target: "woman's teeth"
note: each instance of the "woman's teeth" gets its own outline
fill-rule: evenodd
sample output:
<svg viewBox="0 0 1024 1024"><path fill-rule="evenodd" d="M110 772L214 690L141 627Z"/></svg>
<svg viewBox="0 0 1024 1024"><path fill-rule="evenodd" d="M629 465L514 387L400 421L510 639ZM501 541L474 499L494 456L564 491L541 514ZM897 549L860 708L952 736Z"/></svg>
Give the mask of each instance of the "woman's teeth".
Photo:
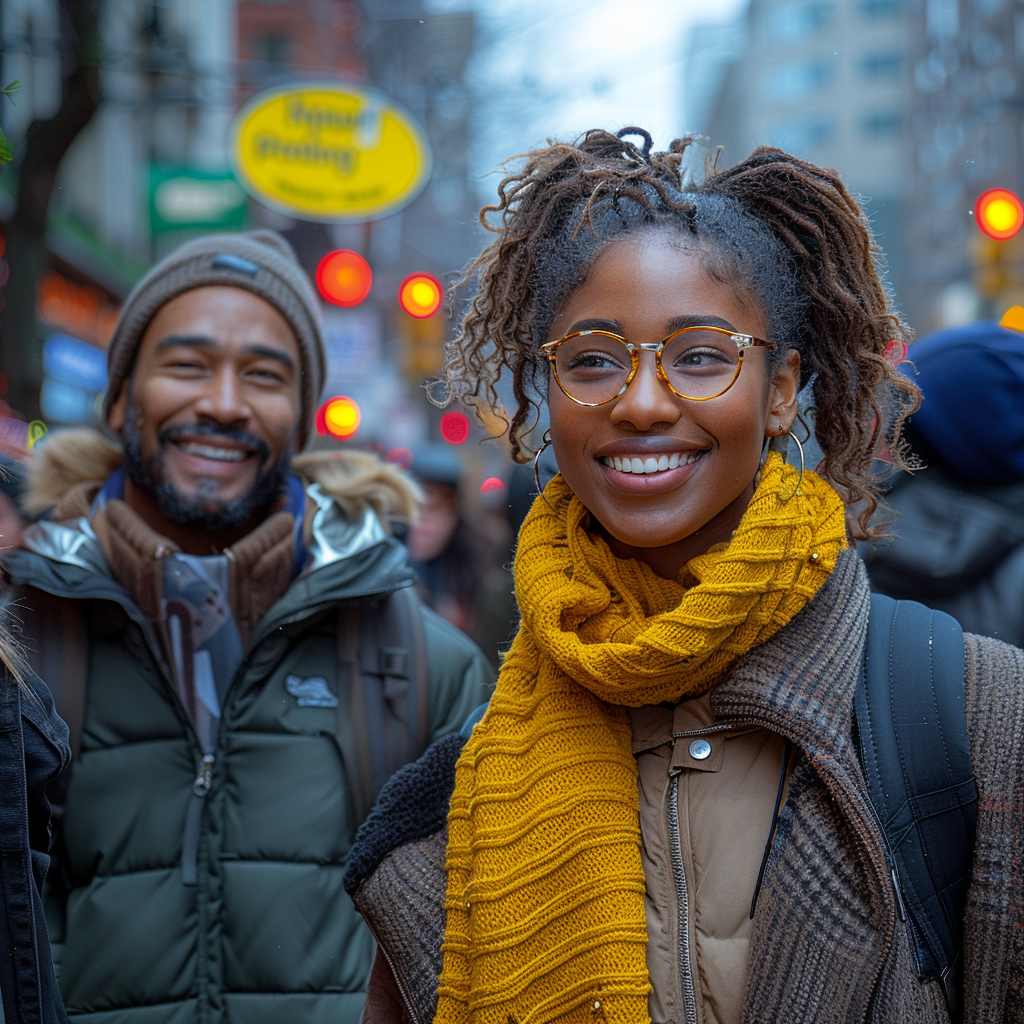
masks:
<svg viewBox="0 0 1024 1024"><path fill-rule="evenodd" d="M231 448L188 442L179 442L179 447L185 452L201 458L231 462L239 462L247 458L249 453L243 449Z"/></svg>
<svg viewBox="0 0 1024 1024"><path fill-rule="evenodd" d="M601 457L599 461L608 466L620 472L636 474L653 474L677 468L697 461L705 453L699 450L682 454L674 452L670 455L650 456L644 458L636 457Z"/></svg>

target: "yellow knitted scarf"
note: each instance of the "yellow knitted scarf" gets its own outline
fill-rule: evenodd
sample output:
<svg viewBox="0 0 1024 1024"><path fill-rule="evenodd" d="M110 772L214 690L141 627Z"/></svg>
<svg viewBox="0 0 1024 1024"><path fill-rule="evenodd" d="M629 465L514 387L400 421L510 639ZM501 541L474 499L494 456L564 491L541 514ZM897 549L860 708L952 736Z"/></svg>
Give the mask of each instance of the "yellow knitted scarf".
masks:
<svg viewBox="0 0 1024 1024"><path fill-rule="evenodd" d="M843 504L834 490L814 473L806 472L797 495L795 471L772 453L753 498L730 542L690 561L685 569L699 582L690 588L659 577L643 563L613 557L606 543L586 530L588 512L559 476L544 491L556 513L538 498L521 530L514 574L523 623L504 663L487 714L473 732L458 761L449 817L447 915L436 1023L538 1024L551 1020L647 1022L646 934L636 769L626 707L701 696L721 681L738 658L776 633L817 593L846 544Z"/></svg>

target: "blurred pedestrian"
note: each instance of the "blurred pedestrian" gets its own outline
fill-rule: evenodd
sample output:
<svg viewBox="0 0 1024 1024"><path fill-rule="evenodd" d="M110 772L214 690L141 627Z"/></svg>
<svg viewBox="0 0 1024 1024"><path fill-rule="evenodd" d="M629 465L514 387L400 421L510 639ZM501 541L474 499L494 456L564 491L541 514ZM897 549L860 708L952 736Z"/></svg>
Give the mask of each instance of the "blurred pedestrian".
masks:
<svg viewBox="0 0 1024 1024"><path fill-rule="evenodd" d="M915 600L953 615L966 630L1024 647L1024 334L991 322L945 330L919 339L911 346L905 372L922 390L922 405L907 424L906 437L925 465L912 473L895 471L886 501L898 513L893 541L865 549L864 557L873 588L894 598Z"/></svg>
<svg viewBox="0 0 1024 1024"><path fill-rule="evenodd" d="M865 570L849 539L867 538L881 483L872 470L880 435L901 463L900 424L918 392L883 355L907 330L887 303L866 218L835 173L766 147L696 184L683 174L689 138L653 153L650 134L630 127L536 150L499 187L500 233L471 269L479 288L462 323L446 378L456 394L488 394L505 373L518 397L509 434L514 454L537 412L526 397L540 385L559 468L520 529L514 574L522 621L485 713L391 781L355 848L347 884L379 941L364 1021L481 1021L896 1022L1024 1021L1023 872L1013 868L1024 833L1024 651L967 633L917 604L896 644L907 662L889 681L863 647L892 651L893 605L870 595ZM786 464L802 387L812 378L821 474ZM896 772L914 795L956 763L956 782L922 807L911 799L883 816L884 779ZM929 698L897 717L906 685ZM957 1010L954 977L962 956L965 1004ZM918 751L887 740L909 728Z"/></svg>
<svg viewBox="0 0 1024 1024"><path fill-rule="evenodd" d="M25 531L25 549L6 555L6 570L23 595L26 641L70 726L75 759L68 783L61 849L63 885L52 885L51 909L62 954L58 977L70 1015L165 1022L359 1020L373 943L341 886L342 871L353 833L389 772L461 723L489 683L490 667L471 642L422 608L414 596L407 551L388 534L389 519L411 515L417 496L411 480L368 455L303 454L323 381L324 354L317 300L286 241L270 231L206 237L184 245L151 270L125 302L108 351L110 385L103 412L118 445L91 429L52 435L33 455L29 500L35 510L53 506L48 518Z"/></svg>
<svg viewBox="0 0 1024 1024"><path fill-rule="evenodd" d="M43 887L49 864L53 786L70 759L67 725L57 716L50 692L29 669L14 646L5 625L0 622L0 856L0 1010L0 1020L17 1024L66 1024L67 1019L55 979L43 910Z"/></svg>
<svg viewBox="0 0 1024 1024"><path fill-rule="evenodd" d="M414 449L410 471L421 487L424 497L415 520L408 528L407 543L419 581L421 597L433 610L476 640L493 664L497 664L497 645L491 641L488 619L493 601L491 574L500 567L499 548L466 511L462 493L460 461L449 445L422 443Z"/></svg>

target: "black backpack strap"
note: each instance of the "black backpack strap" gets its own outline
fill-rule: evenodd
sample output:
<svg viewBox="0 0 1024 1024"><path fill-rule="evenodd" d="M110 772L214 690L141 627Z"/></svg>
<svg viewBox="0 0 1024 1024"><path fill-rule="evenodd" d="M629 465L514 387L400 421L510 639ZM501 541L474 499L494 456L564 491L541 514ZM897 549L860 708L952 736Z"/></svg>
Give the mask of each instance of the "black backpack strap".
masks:
<svg viewBox="0 0 1024 1024"><path fill-rule="evenodd" d="M907 920L920 979L940 977L952 999L962 945L963 915L975 840L978 794L971 763L965 709L963 632L955 618L917 603L873 594L860 683L856 689L855 709L859 750L870 797L880 821L902 916Z"/></svg>
<svg viewBox="0 0 1024 1024"><path fill-rule="evenodd" d="M401 766L417 759L429 745L430 678L425 634L419 600L411 586L386 594L381 600L341 608L338 627L339 672L338 743L350 781L355 827L366 818L386 780Z"/></svg>

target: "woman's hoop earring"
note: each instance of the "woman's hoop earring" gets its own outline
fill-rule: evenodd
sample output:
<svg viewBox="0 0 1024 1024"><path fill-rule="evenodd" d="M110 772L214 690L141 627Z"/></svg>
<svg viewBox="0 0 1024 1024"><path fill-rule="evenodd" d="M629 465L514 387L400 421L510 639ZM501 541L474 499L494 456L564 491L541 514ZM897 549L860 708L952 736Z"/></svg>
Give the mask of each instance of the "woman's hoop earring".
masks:
<svg viewBox="0 0 1024 1024"><path fill-rule="evenodd" d="M552 444L552 440L550 436L550 429L547 429L542 437L542 445L537 451L533 459L533 473L538 494L553 512L557 512L554 506L553 507L544 494L544 490L541 485L539 477L539 460L544 451Z"/></svg>
<svg viewBox="0 0 1024 1024"><path fill-rule="evenodd" d="M799 439L791 430L787 430L788 436L797 443L800 459L800 467L798 480L795 488L788 496L779 498L785 503L789 501L795 496L801 493L800 489L805 469L805 459L803 446Z"/></svg>

